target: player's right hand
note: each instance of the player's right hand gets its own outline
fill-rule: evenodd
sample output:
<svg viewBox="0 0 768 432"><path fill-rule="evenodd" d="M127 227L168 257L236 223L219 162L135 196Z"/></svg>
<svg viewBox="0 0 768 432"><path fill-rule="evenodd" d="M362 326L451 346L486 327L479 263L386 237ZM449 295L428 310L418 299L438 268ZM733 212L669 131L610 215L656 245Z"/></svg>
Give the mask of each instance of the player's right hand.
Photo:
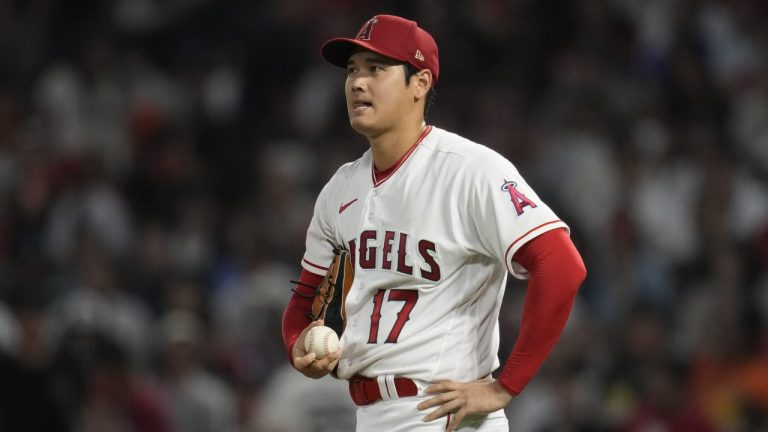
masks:
<svg viewBox="0 0 768 432"><path fill-rule="evenodd" d="M333 371L337 365L342 353L341 347L335 352L330 354L322 359L316 359L315 353L307 353L304 348L305 339L307 334L311 328L324 325L324 320L318 320L313 322L302 331L295 343L292 349L293 362L294 368L306 376L315 379L319 379Z"/></svg>

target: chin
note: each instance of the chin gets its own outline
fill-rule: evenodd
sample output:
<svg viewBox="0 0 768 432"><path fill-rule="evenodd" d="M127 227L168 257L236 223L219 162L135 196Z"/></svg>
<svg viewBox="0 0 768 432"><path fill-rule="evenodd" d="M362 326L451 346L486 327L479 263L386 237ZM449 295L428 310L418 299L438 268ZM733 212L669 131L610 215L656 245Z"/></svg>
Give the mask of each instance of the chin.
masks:
<svg viewBox="0 0 768 432"><path fill-rule="evenodd" d="M376 128L374 126L371 122L359 117L350 118L350 124L353 130L363 135L369 135L374 132Z"/></svg>

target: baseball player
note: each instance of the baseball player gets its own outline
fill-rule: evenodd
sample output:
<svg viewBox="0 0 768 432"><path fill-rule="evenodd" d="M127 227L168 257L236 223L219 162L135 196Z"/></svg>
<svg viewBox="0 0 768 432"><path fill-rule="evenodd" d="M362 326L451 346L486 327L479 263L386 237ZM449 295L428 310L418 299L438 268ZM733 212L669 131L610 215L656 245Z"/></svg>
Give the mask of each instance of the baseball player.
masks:
<svg viewBox="0 0 768 432"><path fill-rule="evenodd" d="M283 338L292 366L308 377L319 378L333 371L338 377L349 381L350 396L357 405L357 431L508 431L504 408L525 387L550 352L562 332L586 269L568 234L568 226L537 196L510 161L489 148L424 122L439 75L438 48L433 38L415 22L394 16L378 15L365 22L354 39L334 38L323 45L322 54L331 64L346 68L345 97L352 129L366 137L371 147L356 161L343 165L320 192L308 230L300 280L283 316ZM322 321L310 322L306 315L311 306L311 290L304 285L317 286L333 257L333 244L348 247L355 265L354 281L345 301L346 323L339 351L319 360L304 351L304 334ZM519 337L497 380L490 374L500 366L498 317L508 273L529 279Z"/></svg>

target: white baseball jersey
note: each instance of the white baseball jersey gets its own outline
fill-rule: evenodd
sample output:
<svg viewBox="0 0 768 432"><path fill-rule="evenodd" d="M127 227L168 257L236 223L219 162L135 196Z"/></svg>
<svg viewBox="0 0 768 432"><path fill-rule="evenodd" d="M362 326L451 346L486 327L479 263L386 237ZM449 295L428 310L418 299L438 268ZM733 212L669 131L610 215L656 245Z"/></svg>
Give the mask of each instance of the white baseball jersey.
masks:
<svg viewBox="0 0 768 432"><path fill-rule="evenodd" d="M527 271L513 260L514 253L529 240L549 230L567 227L525 182L512 163L491 149L435 127L427 126L419 140L385 178L375 178L370 149L357 161L343 165L322 190L317 200L307 236L303 267L310 272L323 275L332 258L332 243L349 247L355 262L355 278L346 301L346 327L341 339L343 354L338 367L339 378L347 379L356 374L367 376L396 375L428 382L443 379L471 381L488 375L500 365L497 354L499 342L498 316L508 273L524 279Z"/></svg>

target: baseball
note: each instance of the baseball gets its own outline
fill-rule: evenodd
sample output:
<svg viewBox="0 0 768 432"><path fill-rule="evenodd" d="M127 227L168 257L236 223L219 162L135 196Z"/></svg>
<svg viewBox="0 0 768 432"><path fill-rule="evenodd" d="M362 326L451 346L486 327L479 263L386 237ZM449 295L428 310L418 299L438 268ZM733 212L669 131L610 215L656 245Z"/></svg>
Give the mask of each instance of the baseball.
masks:
<svg viewBox="0 0 768 432"><path fill-rule="evenodd" d="M318 326L311 329L306 335L304 343L305 350L307 353L314 352L316 355L316 359L322 359L331 353L336 351L339 346L339 338L335 331L329 327L323 326Z"/></svg>

